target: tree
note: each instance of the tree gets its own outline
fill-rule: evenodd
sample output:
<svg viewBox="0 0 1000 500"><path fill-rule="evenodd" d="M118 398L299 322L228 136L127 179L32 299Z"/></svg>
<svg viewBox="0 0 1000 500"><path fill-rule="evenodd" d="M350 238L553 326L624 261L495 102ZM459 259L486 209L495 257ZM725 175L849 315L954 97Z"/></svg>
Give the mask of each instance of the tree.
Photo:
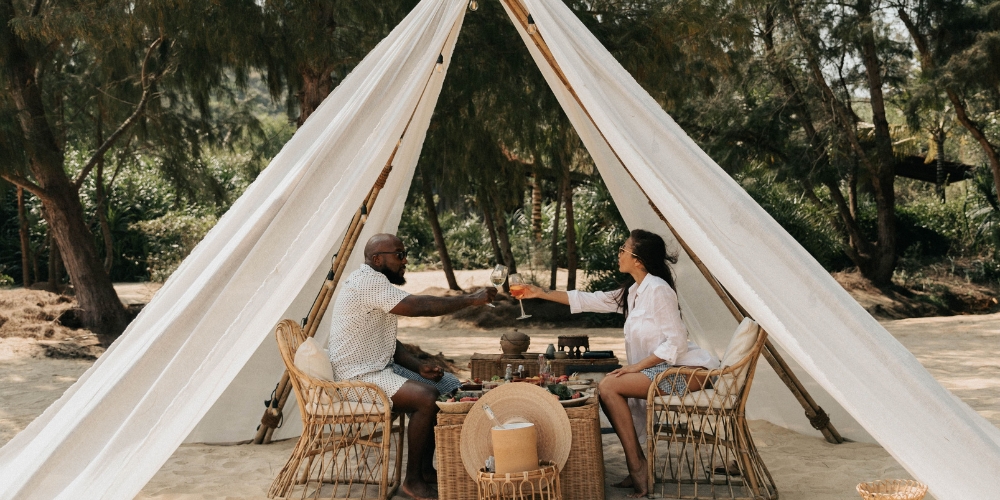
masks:
<svg viewBox="0 0 1000 500"><path fill-rule="evenodd" d="M204 146L240 134L256 122L244 114L223 124L221 134L210 107L211 94L226 81L225 72L230 70L238 82L245 82L247 66L231 65L232 55L240 48L237 23L251 19L261 10L251 1L233 0L224 5L82 0L61 4L0 0L0 85L8 91L10 99L0 99L5 115L16 116L17 128L0 123L4 143L23 145L24 164L2 165L0 176L40 198L51 238L52 265L57 267L61 259L75 288L84 324L98 333L106 344L125 328L126 314L114 291L82 208L79 190L96 168L101 178L106 154L135 143L159 157L159 167L181 185L195 182L198 159ZM86 159L77 171L69 169L67 151L83 151ZM201 23L206 19L218 20L209 31ZM103 126L112 124L106 136Z"/></svg>

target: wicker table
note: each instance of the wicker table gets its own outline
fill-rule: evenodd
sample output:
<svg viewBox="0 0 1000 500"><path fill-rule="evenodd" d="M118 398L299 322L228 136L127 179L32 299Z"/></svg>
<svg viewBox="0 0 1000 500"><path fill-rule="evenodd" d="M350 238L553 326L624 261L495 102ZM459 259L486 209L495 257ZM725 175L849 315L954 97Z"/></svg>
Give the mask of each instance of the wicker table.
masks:
<svg viewBox="0 0 1000 500"><path fill-rule="evenodd" d="M572 436L572 446L568 461L559 476L564 500L603 500L605 470L599 418L599 404L593 396L587 403L577 407L565 408L570 421ZM438 413L435 433L437 456L438 490L440 500L468 500L477 498L477 483L466 471L461 456L460 438L466 414L446 413Z"/></svg>
<svg viewBox="0 0 1000 500"><path fill-rule="evenodd" d="M487 380L494 376L505 376L506 364L511 364L516 371L518 365L523 365L528 377L538 375L538 365L537 360L539 353L525 353L523 359L515 358L505 358L500 354L484 354L474 353L471 358L470 366L472 378ZM551 364L552 374L556 376L563 375L567 366L614 366L620 364L617 357L609 358L585 358L575 359L571 358L546 360Z"/></svg>

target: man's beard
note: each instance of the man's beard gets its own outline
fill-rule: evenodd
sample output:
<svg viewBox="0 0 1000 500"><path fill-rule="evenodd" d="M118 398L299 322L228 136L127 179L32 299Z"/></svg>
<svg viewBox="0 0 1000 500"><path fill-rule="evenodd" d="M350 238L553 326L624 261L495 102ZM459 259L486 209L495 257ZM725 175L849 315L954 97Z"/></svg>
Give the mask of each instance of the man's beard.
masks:
<svg viewBox="0 0 1000 500"><path fill-rule="evenodd" d="M377 271L383 274L390 282L395 285L404 285L406 282L402 272L398 273L391 270L384 266L380 269L377 269Z"/></svg>

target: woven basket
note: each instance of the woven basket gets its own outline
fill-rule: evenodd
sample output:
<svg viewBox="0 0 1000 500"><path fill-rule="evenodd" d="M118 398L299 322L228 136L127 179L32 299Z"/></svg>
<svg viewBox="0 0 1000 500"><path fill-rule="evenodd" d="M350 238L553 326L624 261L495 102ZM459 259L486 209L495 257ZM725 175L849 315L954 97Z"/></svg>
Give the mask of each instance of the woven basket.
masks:
<svg viewBox="0 0 1000 500"><path fill-rule="evenodd" d="M919 500L923 499L927 491L927 486L917 481L911 480L900 480L883 480L858 484L856 489L864 500Z"/></svg>
<svg viewBox="0 0 1000 500"><path fill-rule="evenodd" d="M569 458L560 474L560 489L565 500L601 500L605 499L604 482L605 470L597 398L592 399L580 407L565 408L572 429L573 445ZM464 467L461 455L460 436L466 415L438 413L435 431L437 454L439 500L468 500L477 498L477 481L469 476Z"/></svg>
<svg viewBox="0 0 1000 500"><path fill-rule="evenodd" d="M540 462L540 469L518 473L496 474L480 470L477 480L479 500L563 500L560 485L559 472L555 464L548 462Z"/></svg>

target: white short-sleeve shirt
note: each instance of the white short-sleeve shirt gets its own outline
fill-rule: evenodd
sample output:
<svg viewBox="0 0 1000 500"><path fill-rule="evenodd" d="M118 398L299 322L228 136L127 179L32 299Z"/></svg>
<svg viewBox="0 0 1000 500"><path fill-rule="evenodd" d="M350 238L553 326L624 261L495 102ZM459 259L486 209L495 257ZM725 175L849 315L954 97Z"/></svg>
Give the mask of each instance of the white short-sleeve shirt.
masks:
<svg viewBox="0 0 1000 500"><path fill-rule="evenodd" d="M398 316L389 312L401 301L411 294L392 285L386 276L363 263L359 269L352 273L343 283L331 315L331 332L328 343L329 356L338 380L355 379L362 375L383 370L393 359L396 343Z"/></svg>

